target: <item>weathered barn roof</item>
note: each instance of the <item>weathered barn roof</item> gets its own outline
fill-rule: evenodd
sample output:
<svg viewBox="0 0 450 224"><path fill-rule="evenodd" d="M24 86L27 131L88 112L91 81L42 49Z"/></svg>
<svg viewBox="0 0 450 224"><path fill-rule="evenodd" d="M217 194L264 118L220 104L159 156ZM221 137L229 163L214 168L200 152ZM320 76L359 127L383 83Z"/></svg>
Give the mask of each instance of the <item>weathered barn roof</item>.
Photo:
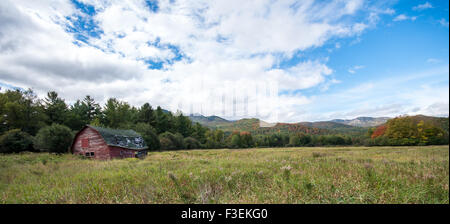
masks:
<svg viewBox="0 0 450 224"><path fill-rule="evenodd" d="M148 147L140 134L132 130L126 130L114 129L99 127L88 125L86 126L89 127L97 131L98 131L105 141L107 145L112 146L120 147L130 149L139 150L143 149L147 149Z"/></svg>

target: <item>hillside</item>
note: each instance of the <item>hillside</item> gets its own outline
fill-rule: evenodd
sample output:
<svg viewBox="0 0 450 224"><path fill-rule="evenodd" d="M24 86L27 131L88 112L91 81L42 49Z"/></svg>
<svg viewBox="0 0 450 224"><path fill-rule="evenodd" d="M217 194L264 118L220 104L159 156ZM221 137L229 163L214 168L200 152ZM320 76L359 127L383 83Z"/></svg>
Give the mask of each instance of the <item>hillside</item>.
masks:
<svg viewBox="0 0 450 224"><path fill-rule="evenodd" d="M188 117L193 121L213 129L219 129L226 132L241 131L246 131L255 134L289 133L306 133L314 135L329 134L342 134L355 136L358 135L365 135L371 127L376 127L386 123L391 118L387 117L357 117L359 118L345 120L341 119L336 119L329 121L308 122L290 123L282 123L270 124L256 118L247 118L234 121L230 121L217 116L212 116L192 115ZM421 115L411 116L411 118L418 121L422 120L432 125L443 129L448 133L449 125L448 118L434 117Z"/></svg>
<svg viewBox="0 0 450 224"><path fill-rule="evenodd" d="M448 133L449 131L449 118L447 117L436 117L421 115L417 115L415 116L411 116L411 118L417 121L423 121L428 123L434 126L438 127L442 129L446 132Z"/></svg>
<svg viewBox="0 0 450 224"><path fill-rule="evenodd" d="M367 132L368 131L368 127L361 127L344 124L330 121L323 121L319 122L301 122L300 124L310 127L318 128L323 129L329 130L335 133L350 134L363 134Z"/></svg>
<svg viewBox="0 0 450 224"><path fill-rule="evenodd" d="M388 117L358 117L354 119L337 119L331 120L331 122L343 124L352 126L363 127L372 127L380 125L387 122L390 118Z"/></svg>
<svg viewBox="0 0 450 224"><path fill-rule="evenodd" d="M354 119L334 119L329 121L309 122L299 122L302 124L313 127L324 128L330 128L332 129L336 127L348 128L347 126L362 127L372 127L380 125L384 123L391 118L388 117L358 117ZM225 125L231 123L238 121L233 121L227 120L218 116L204 116L199 114L195 114L188 117L193 121L209 127L213 127ZM248 120L251 118L240 119L243 120ZM346 125L346 126L341 126L337 124Z"/></svg>
<svg viewBox="0 0 450 224"><path fill-rule="evenodd" d="M311 134L334 134L338 133L347 134L364 134L369 129L362 127L358 127L329 121L313 122L287 123L281 123L271 124L255 118L247 118L234 121L230 121L217 116L212 116L192 115L188 117L194 122L197 122L210 128L222 130L226 132L239 131L247 131L253 134L289 133L295 133L299 132Z"/></svg>
<svg viewBox="0 0 450 224"><path fill-rule="evenodd" d="M220 120L216 118L213 122L203 118L202 122L206 121L205 125L211 128L218 129L222 130L226 132L241 131L245 131L249 132L253 134L261 134L284 133L295 133L299 132L311 134L325 134L332 133L332 131L316 127L309 126L298 123L294 124L288 123L278 123L274 125L260 120L255 118L246 119L242 119L235 121L228 121L224 119L225 121Z"/></svg>
<svg viewBox="0 0 450 224"><path fill-rule="evenodd" d="M193 114L195 115L190 115L189 117L191 121L200 123L200 124L208 127L213 128L219 125L230 123L232 123L232 121L229 121L223 118L216 116L205 116L197 114Z"/></svg>

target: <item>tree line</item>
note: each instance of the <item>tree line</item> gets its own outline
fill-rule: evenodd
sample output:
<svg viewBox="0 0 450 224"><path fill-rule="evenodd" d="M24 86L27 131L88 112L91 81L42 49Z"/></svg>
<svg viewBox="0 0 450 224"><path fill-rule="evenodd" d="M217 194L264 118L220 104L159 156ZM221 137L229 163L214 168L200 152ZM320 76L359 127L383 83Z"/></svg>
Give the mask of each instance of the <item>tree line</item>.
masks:
<svg viewBox="0 0 450 224"><path fill-rule="evenodd" d="M408 146L411 145L442 145L449 144L449 131L448 133L449 122L449 118L432 118L419 115L417 116L408 116L398 117L388 120L385 124L372 128L368 132L368 136L370 136L369 145L379 146L388 145Z"/></svg>
<svg viewBox="0 0 450 224"><path fill-rule="evenodd" d="M132 129L141 134L151 150L168 149L201 148L217 131L212 131L197 123L192 123L189 118L185 116L180 112L174 114L159 107L154 109L148 102L138 108L114 98L109 98L103 107L88 95L84 99L76 101L73 105L69 105L54 91L48 92L44 99L39 99L33 91L30 89L25 91L17 90L8 90L0 94L0 150L4 152L27 151L66 151L75 133L88 124L96 126L118 129ZM57 137L54 142L50 140Z"/></svg>
<svg viewBox="0 0 450 224"><path fill-rule="evenodd" d="M428 119L423 119L411 117L401 117L389 120L386 124L370 129L366 135L327 134L318 134L301 132L260 134L253 135L248 131L225 131L207 128L191 120L179 111L175 114L160 107L153 108L150 103L146 103L139 107L132 106L126 102L111 98L102 106L89 95L69 106L55 91L48 92L44 99L39 99L31 89L25 91L17 90L8 90L0 94L0 152L40 151L67 152L75 134L87 124L117 129L131 129L141 134L150 150L163 150L217 148L279 147L346 145L413 145L448 144L448 118L444 118L437 123Z"/></svg>

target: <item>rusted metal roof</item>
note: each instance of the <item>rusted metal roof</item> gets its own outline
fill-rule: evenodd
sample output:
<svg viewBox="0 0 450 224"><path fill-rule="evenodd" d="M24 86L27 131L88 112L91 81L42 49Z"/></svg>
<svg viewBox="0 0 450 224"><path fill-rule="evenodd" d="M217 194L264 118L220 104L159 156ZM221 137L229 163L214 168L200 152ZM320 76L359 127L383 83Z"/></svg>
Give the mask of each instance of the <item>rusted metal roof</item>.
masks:
<svg viewBox="0 0 450 224"><path fill-rule="evenodd" d="M136 150L149 149L145 142L141 135L133 130L127 130L113 129L100 127L89 125L86 126L89 127L99 132L102 137L109 146L114 146L119 147Z"/></svg>

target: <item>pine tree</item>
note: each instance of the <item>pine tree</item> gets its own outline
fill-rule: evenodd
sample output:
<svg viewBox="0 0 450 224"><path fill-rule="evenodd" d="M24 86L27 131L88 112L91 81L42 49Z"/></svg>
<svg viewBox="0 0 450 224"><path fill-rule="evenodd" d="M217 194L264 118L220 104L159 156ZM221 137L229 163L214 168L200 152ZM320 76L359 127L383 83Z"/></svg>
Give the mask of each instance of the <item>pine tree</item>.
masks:
<svg viewBox="0 0 450 224"><path fill-rule="evenodd" d="M152 107L149 103L145 103L139 110L138 113L138 122L141 122L146 123L152 126L153 127L155 127L156 123L155 118L155 113Z"/></svg>
<svg viewBox="0 0 450 224"><path fill-rule="evenodd" d="M48 116L49 120L48 124L56 123L57 124L64 124L67 118L68 114L68 107L64 100L63 99L58 97L58 95L55 91L47 92L47 96L44 100L44 102L45 114Z"/></svg>

